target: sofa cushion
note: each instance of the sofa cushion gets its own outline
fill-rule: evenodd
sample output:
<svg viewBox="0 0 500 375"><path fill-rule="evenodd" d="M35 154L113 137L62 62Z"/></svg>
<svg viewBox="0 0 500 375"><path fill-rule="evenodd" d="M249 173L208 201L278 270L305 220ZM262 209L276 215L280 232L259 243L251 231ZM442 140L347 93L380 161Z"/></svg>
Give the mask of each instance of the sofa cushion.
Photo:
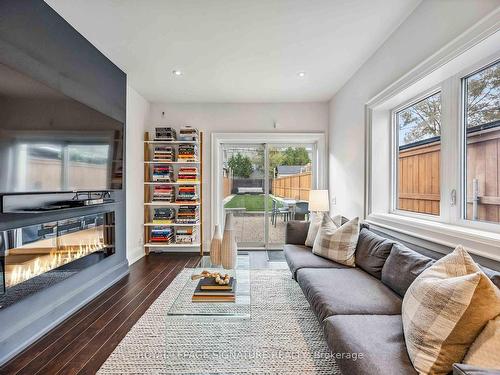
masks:
<svg viewBox="0 0 500 375"><path fill-rule="evenodd" d="M298 221L292 220L287 222L286 226L285 237L285 243L288 244L304 245L307 236L308 230L310 223L305 221Z"/></svg>
<svg viewBox="0 0 500 375"><path fill-rule="evenodd" d="M394 243L391 252L382 268L381 277L382 282L403 297L411 283L427 268L435 262L434 260L417 252L412 250L400 243Z"/></svg>
<svg viewBox="0 0 500 375"><path fill-rule="evenodd" d="M390 253L392 248L393 242L367 229L363 228L360 232L357 244L355 255L356 266L357 266L369 273L376 278L381 279L382 268Z"/></svg>
<svg viewBox="0 0 500 375"><path fill-rule="evenodd" d="M313 310L320 321L332 315L363 314L381 314L388 315L401 313L401 298L377 279L362 270L349 268L345 269L314 269L302 268L297 273L297 280Z"/></svg>
<svg viewBox="0 0 500 375"><path fill-rule="evenodd" d="M340 369L343 374L369 375L376 374L394 375L417 374L411 363L406 350L401 319L401 315L338 315L327 318L324 322L324 330L327 342ZM357 359L347 358L342 354L362 353Z"/></svg>
<svg viewBox="0 0 500 375"><path fill-rule="evenodd" d="M334 262L318 256L312 253L312 249L303 245L284 244L284 252L285 258L292 273L294 279L296 279L296 274L299 269L304 268L348 268L347 266Z"/></svg>

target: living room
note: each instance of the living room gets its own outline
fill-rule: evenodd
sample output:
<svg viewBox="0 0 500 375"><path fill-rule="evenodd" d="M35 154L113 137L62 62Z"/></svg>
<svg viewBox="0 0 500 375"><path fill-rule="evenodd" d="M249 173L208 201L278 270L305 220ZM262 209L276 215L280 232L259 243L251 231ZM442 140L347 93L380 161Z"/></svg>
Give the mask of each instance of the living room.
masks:
<svg viewBox="0 0 500 375"><path fill-rule="evenodd" d="M500 374L500 0L493 0L215 1L1 0L0 13L0 374Z"/></svg>

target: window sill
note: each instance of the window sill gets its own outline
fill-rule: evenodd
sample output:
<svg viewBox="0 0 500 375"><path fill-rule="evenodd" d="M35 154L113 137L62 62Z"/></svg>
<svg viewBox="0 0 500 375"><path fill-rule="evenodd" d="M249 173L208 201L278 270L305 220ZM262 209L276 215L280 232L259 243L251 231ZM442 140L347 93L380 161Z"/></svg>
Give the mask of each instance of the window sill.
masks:
<svg viewBox="0 0 500 375"><path fill-rule="evenodd" d="M367 223L376 227L389 230L422 240L429 241L444 246L452 248L462 244L470 253L497 261L500 261L500 233L491 232L455 225L447 224L394 214L371 213L366 220Z"/></svg>

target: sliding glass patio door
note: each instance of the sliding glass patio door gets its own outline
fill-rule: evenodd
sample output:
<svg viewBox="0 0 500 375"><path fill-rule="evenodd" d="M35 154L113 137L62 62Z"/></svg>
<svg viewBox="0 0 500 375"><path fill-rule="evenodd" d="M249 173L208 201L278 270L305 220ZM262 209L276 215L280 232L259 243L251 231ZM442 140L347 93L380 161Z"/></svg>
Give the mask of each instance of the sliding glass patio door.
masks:
<svg viewBox="0 0 500 375"><path fill-rule="evenodd" d="M225 217L227 213L232 213L237 244L239 249L281 249L285 241L285 235L286 223L290 220L302 220L308 218L308 202L309 190L316 187L314 172L317 160L316 144L284 143L239 143L229 142L220 144L219 156L220 186L220 198L216 205L222 208L221 213Z"/></svg>

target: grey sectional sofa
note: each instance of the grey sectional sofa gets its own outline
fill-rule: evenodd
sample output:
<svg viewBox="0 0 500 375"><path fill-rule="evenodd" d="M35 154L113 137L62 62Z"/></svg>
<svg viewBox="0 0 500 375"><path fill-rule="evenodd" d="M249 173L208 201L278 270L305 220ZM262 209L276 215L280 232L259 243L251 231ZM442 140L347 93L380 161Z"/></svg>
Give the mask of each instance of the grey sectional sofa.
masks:
<svg viewBox="0 0 500 375"><path fill-rule="evenodd" d="M310 248L304 245L308 230L309 222L290 221L287 225L284 253L293 277L298 283L323 327L327 342L341 370L344 375L359 374L383 374L388 375L417 374L409 358L406 348L403 334L401 312L402 299L409 286L418 275L433 263L440 255L424 249L420 252L409 248L400 242L369 229L366 225L362 227L356 250L356 268L350 268L315 255ZM500 374L500 371L474 368L456 363L453 374ZM500 272L483 268L496 286L500 288Z"/></svg>

